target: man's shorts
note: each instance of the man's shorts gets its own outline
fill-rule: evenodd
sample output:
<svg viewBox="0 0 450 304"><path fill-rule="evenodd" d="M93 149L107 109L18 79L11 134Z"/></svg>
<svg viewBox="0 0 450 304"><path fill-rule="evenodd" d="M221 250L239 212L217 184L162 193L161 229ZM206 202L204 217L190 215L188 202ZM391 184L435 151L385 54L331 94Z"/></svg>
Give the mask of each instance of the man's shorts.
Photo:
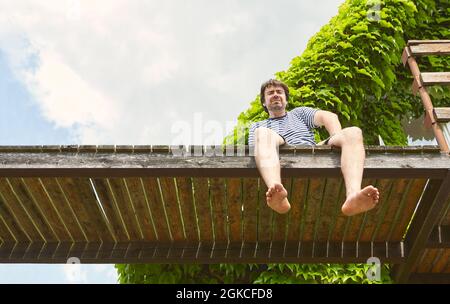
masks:
<svg viewBox="0 0 450 304"><path fill-rule="evenodd" d="M330 140L332 136L329 137L323 141L320 142L316 145L328 145L329 141Z"/></svg>

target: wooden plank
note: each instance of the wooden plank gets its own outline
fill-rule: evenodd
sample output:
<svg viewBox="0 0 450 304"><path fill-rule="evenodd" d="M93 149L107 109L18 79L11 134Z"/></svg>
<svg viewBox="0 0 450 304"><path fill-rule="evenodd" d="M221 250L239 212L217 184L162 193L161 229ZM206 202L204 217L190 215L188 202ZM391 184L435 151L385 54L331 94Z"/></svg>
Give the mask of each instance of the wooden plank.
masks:
<svg viewBox="0 0 450 304"><path fill-rule="evenodd" d="M243 242L257 242L257 228L258 220L257 216L258 206L258 178L243 178L243 198L242 202L243 206Z"/></svg>
<svg viewBox="0 0 450 304"><path fill-rule="evenodd" d="M383 224L390 205L391 204L396 180L393 179L389 180L381 179L383 180L379 180L380 189L384 189L382 194L380 191L380 200L377 208L375 217L376 223L371 224L371 229L364 234L364 239L368 238L373 241L378 238L379 233L378 232ZM369 237L370 234L370 239ZM382 240L385 241L387 240Z"/></svg>
<svg viewBox="0 0 450 304"><path fill-rule="evenodd" d="M35 225L20 202L15 195L9 183L7 178L0 178L0 196L2 199L3 203L7 208L14 218L19 225L21 230L26 234L28 238L34 241L44 241L44 238Z"/></svg>
<svg viewBox="0 0 450 304"><path fill-rule="evenodd" d="M317 223L315 241L323 242L328 240L331 225L333 224L333 220L336 213L336 209L340 210L343 201L339 201L339 191L341 184L342 178L326 178L326 185L321 208L320 217Z"/></svg>
<svg viewBox="0 0 450 304"><path fill-rule="evenodd" d="M433 263L437 255L439 250L437 249L427 249L422 260L418 265L417 270L418 273L425 273L430 272L433 266Z"/></svg>
<svg viewBox="0 0 450 304"><path fill-rule="evenodd" d="M276 212L273 212L273 222L272 241L275 242L283 242L286 240L288 217L288 213L284 214L280 214ZM291 188L292 179L290 178L282 178L281 181L288 193L288 199L290 203L291 201L291 197L292 193Z"/></svg>
<svg viewBox="0 0 450 304"><path fill-rule="evenodd" d="M11 240L10 235L12 236L14 241L18 242L23 241L31 241L31 240L21 227L18 221L10 211L6 205L0 192L0 225L4 225L4 228L2 228L1 237L3 241Z"/></svg>
<svg viewBox="0 0 450 304"><path fill-rule="evenodd" d="M450 260L448 260L445 270L442 272L446 273L450 273Z"/></svg>
<svg viewBox="0 0 450 304"><path fill-rule="evenodd" d="M5 215L2 213L0 208L0 243L5 242L16 242L16 240L13 234L6 224L6 222L3 218Z"/></svg>
<svg viewBox="0 0 450 304"><path fill-rule="evenodd" d="M34 199L30 194L27 189L21 178L9 178L8 181L12 188L16 197L24 208L26 212L35 226L40 232L43 238L48 242L57 241L57 237L55 233L50 225L46 215L40 207L40 205Z"/></svg>
<svg viewBox="0 0 450 304"><path fill-rule="evenodd" d="M436 115L436 119L438 123L445 123L450 122L450 107L437 107L439 108L434 108L434 111Z"/></svg>
<svg viewBox="0 0 450 304"><path fill-rule="evenodd" d="M188 177L177 177L176 181L181 208L185 230L187 240L195 240L199 241L199 230L197 222L196 209L194 202L192 179Z"/></svg>
<svg viewBox="0 0 450 304"><path fill-rule="evenodd" d="M159 179L162 193L163 197L164 205L171 230L172 237L174 241L185 240L185 234L181 217L179 203L176 194L176 188L175 181L173 177L161 177Z"/></svg>
<svg viewBox="0 0 450 304"><path fill-rule="evenodd" d="M266 193L269 190L262 178L260 178L259 183L258 205L257 234L257 238L258 242L270 242L272 238L272 224L273 220L274 212L267 204ZM260 254L266 254L263 249Z"/></svg>
<svg viewBox="0 0 450 304"><path fill-rule="evenodd" d="M195 202L197 209L197 215L201 217L198 220L199 227L200 231L200 239L202 242L209 241L213 241L213 225L211 217L211 212L209 194L209 183L208 178L193 178L194 188L194 196Z"/></svg>
<svg viewBox="0 0 450 304"><path fill-rule="evenodd" d="M143 183L146 197L147 197L157 233L158 241L171 241L171 235L170 228L168 223L161 196L157 179L158 178L149 177L147 178L142 178Z"/></svg>
<svg viewBox="0 0 450 304"><path fill-rule="evenodd" d="M241 185L242 182L240 178L230 178L226 180L227 184L227 198L228 214L229 232L230 242L235 242L242 241L242 189Z"/></svg>
<svg viewBox="0 0 450 304"><path fill-rule="evenodd" d="M412 45L411 44L410 48L412 55L418 56L431 55L437 55L435 56L450 54L450 43L420 43L422 44Z"/></svg>
<svg viewBox="0 0 450 304"><path fill-rule="evenodd" d="M426 179L415 179L411 185L411 189L406 199L403 210L399 210L400 212L398 218L394 221L398 224L392 226L392 230L389 237L388 236L389 241L401 241L405 233L407 227L410 221L426 183Z"/></svg>
<svg viewBox="0 0 450 304"><path fill-rule="evenodd" d="M322 199L325 183L323 179L315 178L311 178L308 189L308 197L306 205L306 210L304 214L304 224L303 228L301 241L314 241L314 229L317 218L320 211L320 206Z"/></svg>
<svg viewBox="0 0 450 304"><path fill-rule="evenodd" d="M123 220L127 231L131 240L139 240L143 239L143 233L138 223L137 216L131 201L129 193L124 182L124 179L120 178L108 178L107 180L111 194L112 198L117 206L121 216Z"/></svg>
<svg viewBox="0 0 450 304"><path fill-rule="evenodd" d="M433 85L450 85L450 72L422 72L421 75L422 80L424 85L428 86Z"/></svg>
<svg viewBox="0 0 450 304"><path fill-rule="evenodd" d="M288 228L287 241L300 241L301 218L303 217L303 213L304 205L306 201L307 197L308 179L304 178L293 178L293 181L291 191L291 209L288 215Z"/></svg>
<svg viewBox="0 0 450 304"><path fill-rule="evenodd" d="M143 183L141 178L135 178L131 177L125 179L125 185L128 191L131 201L133 207L136 213L137 220L144 240L151 241L157 240L155 229L151 212L149 207L149 203L145 194Z"/></svg>
<svg viewBox="0 0 450 304"><path fill-rule="evenodd" d="M111 192L109 184L107 179L93 178L92 181L96 192L99 198L102 207L108 220L110 228L114 237L115 241L125 241L130 240L130 238L120 211L117 205Z"/></svg>
<svg viewBox="0 0 450 304"><path fill-rule="evenodd" d="M342 213L342 206L345 201L346 197L346 191L344 179L342 177L340 184L339 193L336 199L335 214L332 225L330 227L328 239L329 242L341 242L344 238L346 226L349 219L350 218Z"/></svg>
<svg viewBox="0 0 450 304"><path fill-rule="evenodd" d="M88 241L98 241L100 240L109 241L113 240L111 233L110 233L101 210L99 206L90 182L88 178L58 178L58 182L61 188L64 192L70 204L85 232L87 237Z"/></svg>
<svg viewBox="0 0 450 304"><path fill-rule="evenodd" d="M364 218L368 216L367 215L371 213L375 213L378 207L380 206L378 206L373 209L364 213L362 213L349 217L350 222L346 232L344 234L343 242L354 242L358 240L359 234L361 227L363 224ZM373 185L375 184L375 180L369 179L363 179L362 182L361 189L362 189L369 185Z"/></svg>
<svg viewBox="0 0 450 304"><path fill-rule="evenodd" d="M394 181L390 195L389 200L386 205L386 208L381 208L384 212L380 214L378 221L378 225L373 233L372 240L376 242L386 241L389 237L390 232L392 228L397 226L397 222L395 221L395 217L401 205L403 205L407 198L411 185L412 180L404 179L400 179Z"/></svg>
<svg viewBox="0 0 450 304"><path fill-rule="evenodd" d="M441 253L440 257L439 258L436 262L431 271L431 272L436 273L443 273L445 270L445 266L449 263L450 259L450 249L440 249Z"/></svg>
<svg viewBox="0 0 450 304"><path fill-rule="evenodd" d="M450 199L449 197L447 204L447 208L442 217L440 221L440 225L443 225L450 226Z"/></svg>
<svg viewBox="0 0 450 304"><path fill-rule="evenodd" d="M62 190L57 182L56 178L48 178L44 177L39 179L42 189L53 205L67 228L71 236L74 241L86 241L87 239L85 233L82 229L78 220Z"/></svg>
<svg viewBox="0 0 450 304"><path fill-rule="evenodd" d="M212 218L214 225L214 234L216 243L220 242L227 243L228 241L227 222L226 224L227 218L226 193L226 188L225 179L221 178L210 178L210 193L212 212Z"/></svg>
<svg viewBox="0 0 450 304"><path fill-rule="evenodd" d="M47 220L49 225L59 241L71 241L73 240L63 220L57 211L51 200L43 187L39 178L24 178L22 180L27 190L33 199L38 205L40 210Z"/></svg>
<svg viewBox="0 0 450 304"><path fill-rule="evenodd" d="M379 202L377 206L370 212L366 213L364 219L363 224L359 233L358 240L361 241L371 241L374 234L378 227L380 226L384 219L383 217L390 205L390 201L389 199L393 181L389 179L380 179L375 182L374 186L379 190L380 196Z"/></svg>

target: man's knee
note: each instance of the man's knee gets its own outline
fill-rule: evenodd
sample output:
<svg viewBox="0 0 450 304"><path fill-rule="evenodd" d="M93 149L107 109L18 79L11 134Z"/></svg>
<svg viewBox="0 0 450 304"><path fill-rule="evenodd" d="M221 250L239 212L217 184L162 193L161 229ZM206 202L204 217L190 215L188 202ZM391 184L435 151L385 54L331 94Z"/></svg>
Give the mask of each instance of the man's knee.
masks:
<svg viewBox="0 0 450 304"><path fill-rule="evenodd" d="M349 127L342 130L344 137L345 140L347 141L356 142L354 141L361 142L362 142L363 138L362 131L359 127L355 127Z"/></svg>

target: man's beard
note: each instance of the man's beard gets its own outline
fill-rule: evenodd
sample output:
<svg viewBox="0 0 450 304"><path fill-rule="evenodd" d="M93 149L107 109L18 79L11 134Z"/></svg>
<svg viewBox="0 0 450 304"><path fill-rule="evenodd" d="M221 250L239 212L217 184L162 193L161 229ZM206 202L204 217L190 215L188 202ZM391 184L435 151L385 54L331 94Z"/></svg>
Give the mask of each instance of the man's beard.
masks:
<svg viewBox="0 0 450 304"><path fill-rule="evenodd" d="M275 105L271 105L269 108L269 110L273 111L274 112L278 112L283 110L283 108L282 104L273 104Z"/></svg>

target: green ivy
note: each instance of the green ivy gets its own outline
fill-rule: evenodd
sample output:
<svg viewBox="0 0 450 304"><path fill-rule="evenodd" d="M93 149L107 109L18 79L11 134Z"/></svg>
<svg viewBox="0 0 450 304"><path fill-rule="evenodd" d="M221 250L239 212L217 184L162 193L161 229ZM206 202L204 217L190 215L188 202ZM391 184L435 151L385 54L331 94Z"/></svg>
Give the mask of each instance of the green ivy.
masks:
<svg viewBox="0 0 450 304"><path fill-rule="evenodd" d="M356 126L362 128L366 144L378 144L378 134L387 145L407 145L407 137L401 125L401 120L420 117L424 113L422 104L418 96L413 96L411 92L412 77L409 70L401 64L401 55L408 39L448 39L450 35L450 24L448 0L439 1L427 0L392 0L378 1L348 0L341 6L337 15L314 36L310 39L303 55L293 58L290 66L286 71L276 72L276 78L286 83L290 88L289 110L299 106L310 106L337 113L343 127ZM233 144L244 142L243 136L248 136L248 127L251 122L267 119L268 114L262 109L258 95L250 104L250 108L240 114L234 133L225 138L224 143ZM442 71L450 65L450 57L431 57L421 58L419 67L424 71ZM450 88L432 87L429 91L435 107L450 105ZM328 136L327 131L323 128L316 131L316 140L321 141ZM372 13L376 11L375 18L368 18ZM239 128L245 132L238 132Z"/></svg>
<svg viewBox="0 0 450 304"><path fill-rule="evenodd" d="M135 283L144 284L228 284L232 283L255 284L351 284L360 283L369 284L392 283L389 273L388 266L384 265L381 270L381 277L379 281L371 280L367 278L366 273L369 269L368 264L351 264L347 265L339 264L270 264L266 265L252 264L213 264L209 265L191 264L141 264L129 265L126 264L122 265L116 265L119 275L119 282L123 284Z"/></svg>
<svg viewBox="0 0 450 304"><path fill-rule="evenodd" d="M411 94L412 75L401 63L401 54L407 40L434 39L450 39L450 10L447 0L386 0L382 1L348 0L340 7L338 14L314 36L309 41L306 49L302 55L294 58L287 70L276 73L276 77L289 85L291 94L288 110L300 106L311 106L335 112L339 117L343 127L359 126L363 131L366 144L377 144L379 134L387 145L406 145L407 137L400 122L403 118L416 118L424 114L420 98ZM212 265L182 264L151 264L147 265L116 265L120 283L325 283L370 283L365 274L368 269L367 264L270 264L266 265L244 264L216 264ZM257 97L250 104L249 108L240 114L234 132L224 139L224 144L236 144L247 140L249 123L268 118ZM450 57L421 57L419 67L424 71L442 71L450 65ZM429 91L435 106L450 106L450 90L446 88L432 87ZM383 265L381 283L392 283L389 274L389 265ZM316 140L321 140L329 136L323 128L316 132Z"/></svg>

